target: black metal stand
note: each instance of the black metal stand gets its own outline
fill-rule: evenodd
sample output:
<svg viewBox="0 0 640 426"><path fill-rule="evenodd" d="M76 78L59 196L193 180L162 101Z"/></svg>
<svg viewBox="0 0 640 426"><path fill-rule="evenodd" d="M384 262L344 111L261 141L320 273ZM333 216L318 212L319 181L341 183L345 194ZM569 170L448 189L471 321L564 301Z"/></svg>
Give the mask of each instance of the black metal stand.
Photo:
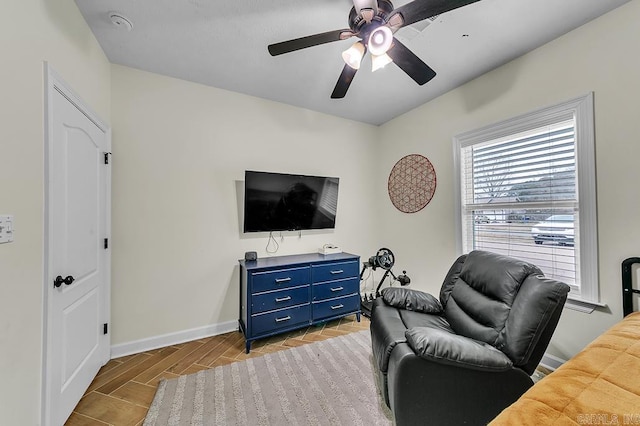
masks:
<svg viewBox="0 0 640 426"><path fill-rule="evenodd" d="M380 290L386 278L390 275L394 281L399 281L403 286L410 283L410 279L406 275L406 271L403 271L403 275L398 277L393 273L391 269L385 269L385 272L382 277L375 291L374 295L371 299L367 299L366 294L361 301L361 309L362 313L365 317L370 318L373 301L376 298L380 296ZM368 267L372 267L373 270L376 270L375 266L370 265L368 262L364 262L362 270L360 274L360 280L361 282L365 271Z"/></svg>
<svg viewBox="0 0 640 426"><path fill-rule="evenodd" d="M361 311L362 315L368 318L371 318L371 313L373 301L375 299L368 300L362 299L361 302Z"/></svg>
<svg viewBox="0 0 640 426"><path fill-rule="evenodd" d="M640 263L640 257L630 257L632 258L625 259L622 263L622 276L623 298L623 317L625 317L629 314L633 312L633 294L640 294L640 290L634 289L632 287L632 270L631 266L636 263Z"/></svg>

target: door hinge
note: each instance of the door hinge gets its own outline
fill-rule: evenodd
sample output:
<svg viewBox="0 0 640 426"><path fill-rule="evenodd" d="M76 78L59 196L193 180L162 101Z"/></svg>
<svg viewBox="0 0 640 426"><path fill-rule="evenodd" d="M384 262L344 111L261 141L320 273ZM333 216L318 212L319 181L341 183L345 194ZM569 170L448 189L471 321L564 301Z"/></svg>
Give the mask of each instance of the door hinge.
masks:
<svg viewBox="0 0 640 426"><path fill-rule="evenodd" d="M109 245L108 246L109 242L108 244L108 238L105 238L104 241L104 249L108 249Z"/></svg>
<svg viewBox="0 0 640 426"><path fill-rule="evenodd" d="M110 160L111 152L104 152L104 164L108 165L110 162Z"/></svg>
<svg viewBox="0 0 640 426"><path fill-rule="evenodd" d="M108 334L108 323L104 323L103 326L103 334Z"/></svg>

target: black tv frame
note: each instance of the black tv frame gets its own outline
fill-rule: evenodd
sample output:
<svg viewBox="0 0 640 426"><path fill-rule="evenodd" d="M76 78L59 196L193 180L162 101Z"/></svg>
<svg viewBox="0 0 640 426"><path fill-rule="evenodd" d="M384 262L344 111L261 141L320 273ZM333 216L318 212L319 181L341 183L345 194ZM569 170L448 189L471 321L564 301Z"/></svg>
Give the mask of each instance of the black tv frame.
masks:
<svg viewBox="0 0 640 426"><path fill-rule="evenodd" d="M245 170L245 177L243 212L243 233L335 229L339 184L339 177L334 177Z"/></svg>

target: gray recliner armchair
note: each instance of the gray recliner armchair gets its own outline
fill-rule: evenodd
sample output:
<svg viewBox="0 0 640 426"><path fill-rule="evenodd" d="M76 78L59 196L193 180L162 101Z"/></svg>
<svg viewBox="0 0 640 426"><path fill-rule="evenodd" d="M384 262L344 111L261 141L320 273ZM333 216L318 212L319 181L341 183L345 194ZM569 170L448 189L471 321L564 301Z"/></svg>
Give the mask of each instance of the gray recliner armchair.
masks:
<svg viewBox="0 0 640 426"><path fill-rule="evenodd" d="M389 287L374 302L371 317L371 331L374 360L378 371L380 387L398 425L418 424L448 425L485 424L524 393L534 383L530 377L541 359L559 320L569 289L568 285L545 277L537 267L529 263L505 256L483 251L474 251L458 258L451 267L441 288L439 299L422 292L405 288Z"/></svg>

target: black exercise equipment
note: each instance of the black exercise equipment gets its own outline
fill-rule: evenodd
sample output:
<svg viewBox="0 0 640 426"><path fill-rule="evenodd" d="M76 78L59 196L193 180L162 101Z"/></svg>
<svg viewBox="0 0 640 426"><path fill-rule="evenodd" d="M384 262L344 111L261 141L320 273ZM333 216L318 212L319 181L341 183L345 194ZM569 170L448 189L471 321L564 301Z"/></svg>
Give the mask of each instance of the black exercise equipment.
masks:
<svg viewBox="0 0 640 426"><path fill-rule="evenodd" d="M392 251L387 248L380 248L375 255L370 257L368 261L364 262L360 276L360 280L361 282L366 269L370 268L375 271L378 268L384 269L385 271L374 293L368 297L366 294L362 295L361 302L361 310L363 315L369 318L371 311L371 307L375 298L380 297L380 289L383 283L390 274L392 278L390 286L395 281L399 282L402 287L410 284L411 280L406 274L406 270L403 270L401 275L396 276L391 269L395 263L395 257Z"/></svg>

